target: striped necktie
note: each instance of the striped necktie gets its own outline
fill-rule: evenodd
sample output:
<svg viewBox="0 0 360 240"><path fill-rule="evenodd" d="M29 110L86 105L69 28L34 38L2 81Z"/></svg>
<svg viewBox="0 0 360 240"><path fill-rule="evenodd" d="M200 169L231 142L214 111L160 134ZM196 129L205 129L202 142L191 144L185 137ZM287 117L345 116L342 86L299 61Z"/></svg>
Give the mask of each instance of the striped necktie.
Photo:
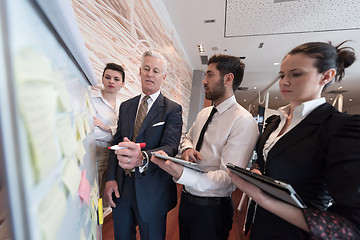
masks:
<svg viewBox="0 0 360 240"><path fill-rule="evenodd" d="M137 115L135 122L133 134L132 139L133 142L135 142L138 135L140 129L145 117L146 117L148 108L148 104L147 100L151 97L149 96L144 96L139 107Z"/></svg>

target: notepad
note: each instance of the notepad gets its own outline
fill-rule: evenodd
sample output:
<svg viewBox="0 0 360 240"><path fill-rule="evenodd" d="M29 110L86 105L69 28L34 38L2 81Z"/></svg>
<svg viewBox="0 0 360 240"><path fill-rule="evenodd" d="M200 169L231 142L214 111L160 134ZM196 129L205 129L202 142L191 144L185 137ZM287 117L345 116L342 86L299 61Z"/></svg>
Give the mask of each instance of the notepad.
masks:
<svg viewBox="0 0 360 240"><path fill-rule="evenodd" d="M305 208L307 207L292 187L291 185L263 175L258 174L237 166L233 164L229 163L227 166L229 170L237 175L243 179L255 185L268 194L276 198L300 208Z"/></svg>
<svg viewBox="0 0 360 240"><path fill-rule="evenodd" d="M158 158L165 160L170 160L185 167L202 172L207 172L200 167L199 167L197 163L192 162L183 160L179 158L176 158L163 155L155 153L156 152L151 152L151 154Z"/></svg>

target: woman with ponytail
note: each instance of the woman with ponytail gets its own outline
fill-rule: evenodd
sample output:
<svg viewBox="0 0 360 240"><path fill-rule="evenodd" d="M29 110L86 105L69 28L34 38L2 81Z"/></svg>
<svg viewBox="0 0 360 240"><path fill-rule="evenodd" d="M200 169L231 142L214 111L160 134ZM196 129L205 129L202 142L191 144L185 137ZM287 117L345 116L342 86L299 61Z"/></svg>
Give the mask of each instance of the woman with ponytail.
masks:
<svg viewBox="0 0 360 240"><path fill-rule="evenodd" d="M360 116L341 113L329 104L321 95L324 88L329 85L332 80L341 81L345 74L345 68L351 66L355 60L355 54L352 48L344 47L345 42L333 47L331 43L309 42L296 47L286 55L282 62L279 74L279 86L283 99L289 102L287 106L279 108L280 116L271 118L257 144L256 148L258 159L254 171L290 184L305 203L307 208L301 209L274 198L263 192L255 186L243 180L233 173L229 173L235 185L253 200L252 206L248 212L248 223L250 223L250 239L360 239Z"/></svg>

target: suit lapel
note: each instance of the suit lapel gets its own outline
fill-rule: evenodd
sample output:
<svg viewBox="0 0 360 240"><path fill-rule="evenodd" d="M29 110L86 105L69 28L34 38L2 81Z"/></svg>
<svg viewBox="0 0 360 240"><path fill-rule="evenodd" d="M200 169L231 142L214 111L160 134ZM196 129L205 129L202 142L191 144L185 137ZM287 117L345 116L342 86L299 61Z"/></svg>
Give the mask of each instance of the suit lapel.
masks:
<svg viewBox="0 0 360 240"><path fill-rule="evenodd" d="M134 125L137 112L137 107L139 103L141 94L138 96L134 97L131 101L130 103L129 101L129 106L127 114L127 121L123 121L126 122L128 124L126 129L128 130L127 134L124 136L129 136L129 139L132 139L132 137L134 129Z"/></svg>
<svg viewBox="0 0 360 240"><path fill-rule="evenodd" d="M138 137L142 135L145 130L151 124L153 120L159 113L163 109L164 105L164 97L161 92L160 94L156 100L153 104L150 110L146 116L139 131Z"/></svg>
<svg viewBox="0 0 360 240"><path fill-rule="evenodd" d="M270 151L268 156L268 160L275 157L282 152L300 141L313 132L318 129L319 125L321 125L330 115L332 111L328 111L333 107L329 104L326 103L321 105L313 111L302 121L295 127L285 134L273 147Z"/></svg>

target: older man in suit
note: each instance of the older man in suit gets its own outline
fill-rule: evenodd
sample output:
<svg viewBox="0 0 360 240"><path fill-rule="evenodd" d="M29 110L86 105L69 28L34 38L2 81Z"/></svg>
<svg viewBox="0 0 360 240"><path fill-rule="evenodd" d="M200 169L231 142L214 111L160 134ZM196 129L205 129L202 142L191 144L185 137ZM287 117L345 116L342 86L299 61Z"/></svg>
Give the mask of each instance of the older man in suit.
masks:
<svg viewBox="0 0 360 240"><path fill-rule="evenodd" d="M136 238L136 226L139 226L141 239L165 239L166 231L166 220L167 212L174 208L177 202L176 187L171 176L149 160L151 152L161 150L172 156L177 155L182 129L182 110L180 105L168 99L160 92L160 88L166 77L166 61L162 55L153 51L146 51L142 57L140 72L142 90L141 94L122 103L119 112L118 128L112 144L126 148L113 151L109 157L107 182L105 189L105 199L113 209L114 233L116 239L130 240ZM142 149L135 143L146 142L146 147Z"/></svg>

